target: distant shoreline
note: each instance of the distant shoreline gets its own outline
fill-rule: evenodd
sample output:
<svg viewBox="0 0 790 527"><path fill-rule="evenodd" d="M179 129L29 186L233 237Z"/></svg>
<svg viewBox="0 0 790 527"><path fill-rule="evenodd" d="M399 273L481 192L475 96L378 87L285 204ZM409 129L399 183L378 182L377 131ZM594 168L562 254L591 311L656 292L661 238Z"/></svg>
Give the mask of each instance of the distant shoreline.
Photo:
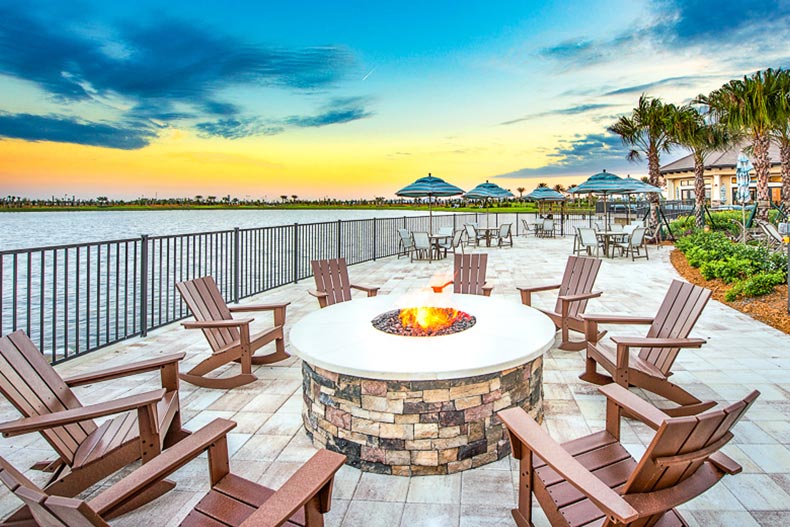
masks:
<svg viewBox="0 0 790 527"><path fill-rule="evenodd" d="M377 205L351 205L287 204L274 206L270 205L224 205L220 204L206 205L125 205L94 206L88 205L62 206L0 207L0 213L19 212L59 212L114 211L158 211L181 210L270 210L274 211L285 210L331 210L335 209L344 210L380 210L429 211L428 206L400 205L385 206ZM537 205L530 203L526 203L522 205L507 207L461 207L457 208L449 207L433 207L434 212L491 212L496 213L537 212ZM572 210L566 204L566 210Z"/></svg>

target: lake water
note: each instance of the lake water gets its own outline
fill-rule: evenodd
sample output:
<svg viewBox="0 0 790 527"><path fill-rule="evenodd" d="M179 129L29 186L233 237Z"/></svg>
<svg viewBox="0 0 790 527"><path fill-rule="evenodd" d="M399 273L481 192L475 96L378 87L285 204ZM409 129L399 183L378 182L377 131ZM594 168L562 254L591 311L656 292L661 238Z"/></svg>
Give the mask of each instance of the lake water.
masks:
<svg viewBox="0 0 790 527"><path fill-rule="evenodd" d="M0 212L0 251L5 250L76 243L133 238L144 234L161 235L226 230L236 228L249 228L348 220L426 215L426 211L374 210L367 209L359 210L241 210L208 210L101 211L47 212Z"/></svg>

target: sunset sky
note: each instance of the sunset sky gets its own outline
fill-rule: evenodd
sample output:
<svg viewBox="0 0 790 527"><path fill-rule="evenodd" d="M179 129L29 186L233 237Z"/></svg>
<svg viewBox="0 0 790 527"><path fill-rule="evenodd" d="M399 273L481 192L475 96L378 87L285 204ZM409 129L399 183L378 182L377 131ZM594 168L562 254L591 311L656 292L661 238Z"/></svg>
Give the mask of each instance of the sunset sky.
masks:
<svg viewBox="0 0 790 527"><path fill-rule="evenodd" d="M76 1L0 1L0 195L134 198L209 195L277 199L282 193L307 198L394 197L395 190L430 172L467 190L488 179L510 189L535 187L539 182L573 184L602 169L622 175L644 176L647 162L629 163L619 139L605 130L618 116L631 110L642 92L679 104L757 69L790 66L790 4L787 0L710 2L698 0L628 1L368 2L314 2Z"/></svg>

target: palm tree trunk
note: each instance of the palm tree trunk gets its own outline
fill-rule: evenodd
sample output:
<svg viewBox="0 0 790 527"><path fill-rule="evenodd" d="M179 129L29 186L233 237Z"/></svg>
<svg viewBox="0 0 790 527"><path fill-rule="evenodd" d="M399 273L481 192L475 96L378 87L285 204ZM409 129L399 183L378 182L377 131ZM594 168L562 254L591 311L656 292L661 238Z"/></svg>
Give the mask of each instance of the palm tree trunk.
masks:
<svg viewBox="0 0 790 527"><path fill-rule="evenodd" d="M768 186L770 163L769 151L770 139L767 135L754 135L753 140L754 166L757 179L757 195L758 205L757 217L766 221L768 217L769 190Z"/></svg>
<svg viewBox="0 0 790 527"><path fill-rule="evenodd" d="M660 186L660 172L659 155L657 151L651 147L647 154L648 164L649 184L656 186ZM651 210L650 213L650 228L656 231L655 242L659 241L658 209L660 205L659 195L656 193L651 193L649 196Z"/></svg>
<svg viewBox="0 0 790 527"><path fill-rule="evenodd" d="M780 145L781 172L782 190L782 199L784 206L784 210L786 213L790 213L790 140L783 140Z"/></svg>
<svg viewBox="0 0 790 527"><path fill-rule="evenodd" d="M703 229L705 221L704 216L705 195L704 174L704 160L702 155L696 152L694 154L694 171L695 177L694 181L695 193L695 221L697 229Z"/></svg>

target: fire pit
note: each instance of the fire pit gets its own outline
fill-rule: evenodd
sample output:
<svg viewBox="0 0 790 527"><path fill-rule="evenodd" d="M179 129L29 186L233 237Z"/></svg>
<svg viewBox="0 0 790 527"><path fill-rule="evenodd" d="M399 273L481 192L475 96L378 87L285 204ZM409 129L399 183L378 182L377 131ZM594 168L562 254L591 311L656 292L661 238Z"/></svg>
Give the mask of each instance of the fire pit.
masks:
<svg viewBox="0 0 790 527"><path fill-rule="evenodd" d="M348 458L347 463L366 471L398 475L446 474L472 468L500 459L509 453L509 443L495 412L518 404L537 419L542 418L542 353L553 344L555 325L543 313L514 301L473 295L431 295L416 303L414 298L385 295L336 304L306 315L289 332L294 354L303 359L304 426L315 445L344 453ZM433 308L450 315L442 330L431 326L414 330L415 321L402 322L400 315L405 307Z"/></svg>
<svg viewBox="0 0 790 527"><path fill-rule="evenodd" d="M386 312L373 319L371 323L375 328L393 335L425 337L455 334L470 328L475 325L477 319L467 313L453 308L441 307L423 306L417 307L403 308Z"/></svg>

